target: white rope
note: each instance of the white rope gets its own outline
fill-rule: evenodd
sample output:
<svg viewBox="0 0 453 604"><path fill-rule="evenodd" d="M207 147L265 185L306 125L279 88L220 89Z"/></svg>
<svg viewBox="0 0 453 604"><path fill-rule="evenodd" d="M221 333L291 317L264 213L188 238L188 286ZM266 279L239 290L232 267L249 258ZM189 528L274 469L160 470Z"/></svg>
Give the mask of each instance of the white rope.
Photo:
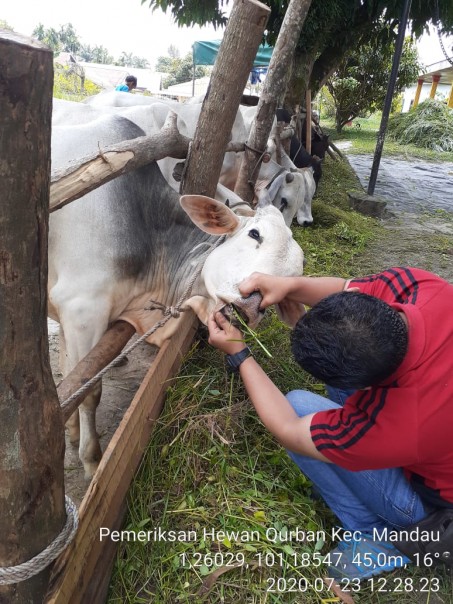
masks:
<svg viewBox="0 0 453 604"><path fill-rule="evenodd" d="M60 533L49 546L48 546L41 552L29 560L16 566L8 567L0 567L0 585L9 585L24 581L41 572L54 561L65 548L70 544L74 537L78 527L78 514L76 506L68 496L65 496L65 507L67 516L65 525Z"/></svg>
<svg viewBox="0 0 453 604"><path fill-rule="evenodd" d="M197 266L197 268L184 292L177 302L175 306L167 307L159 303L155 306L163 311L163 318L159 321L144 334L124 350L112 361L103 369L60 404L62 410L74 400L78 398L90 389L96 383L112 368L121 361L129 354L140 344L156 331L163 326L173 317L177 318L183 310L180 308L190 293L195 282L202 270L205 258L213 249L222 243L226 237L222 236L213 243L205 253Z"/></svg>

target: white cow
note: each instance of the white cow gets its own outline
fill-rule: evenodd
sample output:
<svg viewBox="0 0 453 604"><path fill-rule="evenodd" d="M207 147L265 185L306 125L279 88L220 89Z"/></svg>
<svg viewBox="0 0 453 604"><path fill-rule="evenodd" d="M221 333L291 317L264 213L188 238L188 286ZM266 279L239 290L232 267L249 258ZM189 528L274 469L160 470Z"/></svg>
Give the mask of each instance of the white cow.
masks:
<svg viewBox="0 0 453 604"><path fill-rule="evenodd" d="M271 160L261 164L256 191L260 204L271 203L282 211L286 224L290 225L295 217L301 226L312 225L311 203L316 187L311 167L300 173L287 154L281 148L281 166L276 161L277 151L275 142L271 136L266 147ZM91 110L116 112L132 121L148 134L155 134L161 129L170 110L176 113L178 130L187 137L193 138L202 106L202 102L181 103L159 99L142 95L114 91L94 96L87 100L86 104ZM247 142L254 117L256 113L256 107L240 106L232 128L231 139L236 142ZM224 160L218 182L233 191L237 180L242 159L242 153L229 152L224 155ZM168 183L178 192L179 186L173 175L174 169L179 160L170 158L166 158L158 162L161 170ZM286 173L292 172L292 176L285 179L279 178L277 182L283 190L275 186L275 178L281 174L282 167ZM88 119L92 114L79 109L80 118ZM268 195L260 198L258 194L264 187L268 187ZM225 192L216 191L216 199L225 200ZM269 185L272 181L274 185L271 190L273 196L269 196ZM226 197L233 198L233 192Z"/></svg>
<svg viewBox="0 0 453 604"><path fill-rule="evenodd" d="M163 178L157 164L153 163L110 182L51 215L49 239L49 315L60 324L62 372L65 376L100 339L110 323L122 319L132 324L141 335L162 316L160 310L146 311L150 298L170 307L181 296L203 253L223 235L226 241L212 250L186 304L205 322L210 312L231 302L241 308L252 326L261 318L260 309L244 304L238 290L238 283L253 271L284 275L300 275L303 270L303 254L278 210L271 205L254 212L248 208L241 216L218 201L200 196L185 197L180 205L179 196ZM102 115L83 124L63 126L61 111L52 130L52 168L62 167L75 156L84 156L97 151L99 147L142 136L143 132L136 124L119 115ZM95 414L101 391L100 385L86 399L68 423L71 443L80 440L79 453L88 478L95 472L101 453L95 423ZM165 327L154 334L152 341L158 345L178 328L178 319L172 318ZM68 124L73 123L70 113L71 105L66 105Z"/></svg>

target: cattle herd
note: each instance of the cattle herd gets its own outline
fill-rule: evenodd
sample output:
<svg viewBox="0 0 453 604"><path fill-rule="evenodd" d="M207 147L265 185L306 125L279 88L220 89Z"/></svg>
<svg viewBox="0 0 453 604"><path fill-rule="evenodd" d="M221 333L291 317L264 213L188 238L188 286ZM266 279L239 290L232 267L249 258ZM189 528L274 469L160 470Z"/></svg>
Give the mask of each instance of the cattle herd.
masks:
<svg viewBox="0 0 453 604"><path fill-rule="evenodd" d="M159 310L146 310L151 299L170 307L181 296L199 266L199 259L211 250L185 304L204 322L213 310L232 304L242 311L251 325L256 325L262 315L256 305L245 304L238 291L238 283L252 272L257 271L285 276L300 275L303 271L303 252L292 236L289 226L295 217L300 225L312 224L311 202L316 186L313 167L298 169L284 152L280 166L274 159L262 165L256 187L257 209L244 208L244 203L232 192L240 163L240 153L226 153L215 199L194 195L180 197L172 172L178 160L167 158L115 179L51 215L49 238L49 316L60 323L60 364L63 375L68 374L99 340L110 324L119 319L130 322L140 335L162 317ZM52 166L53 170L66 166L72 159L95 153L105 146L160 131L169 111L176 112L179 132L193 138L201 106L200 102L182 104L172 101L159 101L151 97L115 92L100 94L84 103L54 100L52 134ZM79 453L87 478L93 475L101 456L94 415L102 391L99 383L67 423L71 443L79 443ZM240 107L230 137L235 141L246 142L256 107ZM163 329L154 333L152 342L159 345L177 330L178 318L172 318ZM275 143L270 142L269 153L275 158ZM225 240L216 246L220 236Z"/></svg>

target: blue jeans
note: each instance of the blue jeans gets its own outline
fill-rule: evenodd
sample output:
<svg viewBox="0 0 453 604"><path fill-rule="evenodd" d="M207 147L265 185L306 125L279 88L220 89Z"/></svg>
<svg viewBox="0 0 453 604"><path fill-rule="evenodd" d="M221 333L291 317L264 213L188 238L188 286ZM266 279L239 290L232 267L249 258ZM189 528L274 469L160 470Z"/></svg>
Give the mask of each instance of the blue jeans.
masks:
<svg viewBox="0 0 453 604"><path fill-rule="evenodd" d="M327 463L288 451L289 455L308 478L313 482L315 489L339 519L346 530L357 530L371 534L374 528L403 528L424 518L430 510L425 510L422 501L405 477L401 468L397 468L352 472L331 463ZM351 391L343 391L327 387L330 400L308 391L299 390L288 393L286 397L299 416L311 414L315 412L342 406Z"/></svg>

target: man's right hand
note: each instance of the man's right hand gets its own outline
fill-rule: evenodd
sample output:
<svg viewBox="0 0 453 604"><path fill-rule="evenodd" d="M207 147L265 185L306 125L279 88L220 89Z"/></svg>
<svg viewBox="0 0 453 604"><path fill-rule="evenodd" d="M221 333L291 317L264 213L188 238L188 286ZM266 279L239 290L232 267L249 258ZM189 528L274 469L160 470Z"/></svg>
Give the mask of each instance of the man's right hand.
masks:
<svg viewBox="0 0 453 604"><path fill-rule="evenodd" d="M262 298L260 306L263 310L272 304L277 304L286 298L291 289L290 285L292 278L275 276L256 272L253 273L239 284L239 290L242 296L246 297L257 291L261 294Z"/></svg>

